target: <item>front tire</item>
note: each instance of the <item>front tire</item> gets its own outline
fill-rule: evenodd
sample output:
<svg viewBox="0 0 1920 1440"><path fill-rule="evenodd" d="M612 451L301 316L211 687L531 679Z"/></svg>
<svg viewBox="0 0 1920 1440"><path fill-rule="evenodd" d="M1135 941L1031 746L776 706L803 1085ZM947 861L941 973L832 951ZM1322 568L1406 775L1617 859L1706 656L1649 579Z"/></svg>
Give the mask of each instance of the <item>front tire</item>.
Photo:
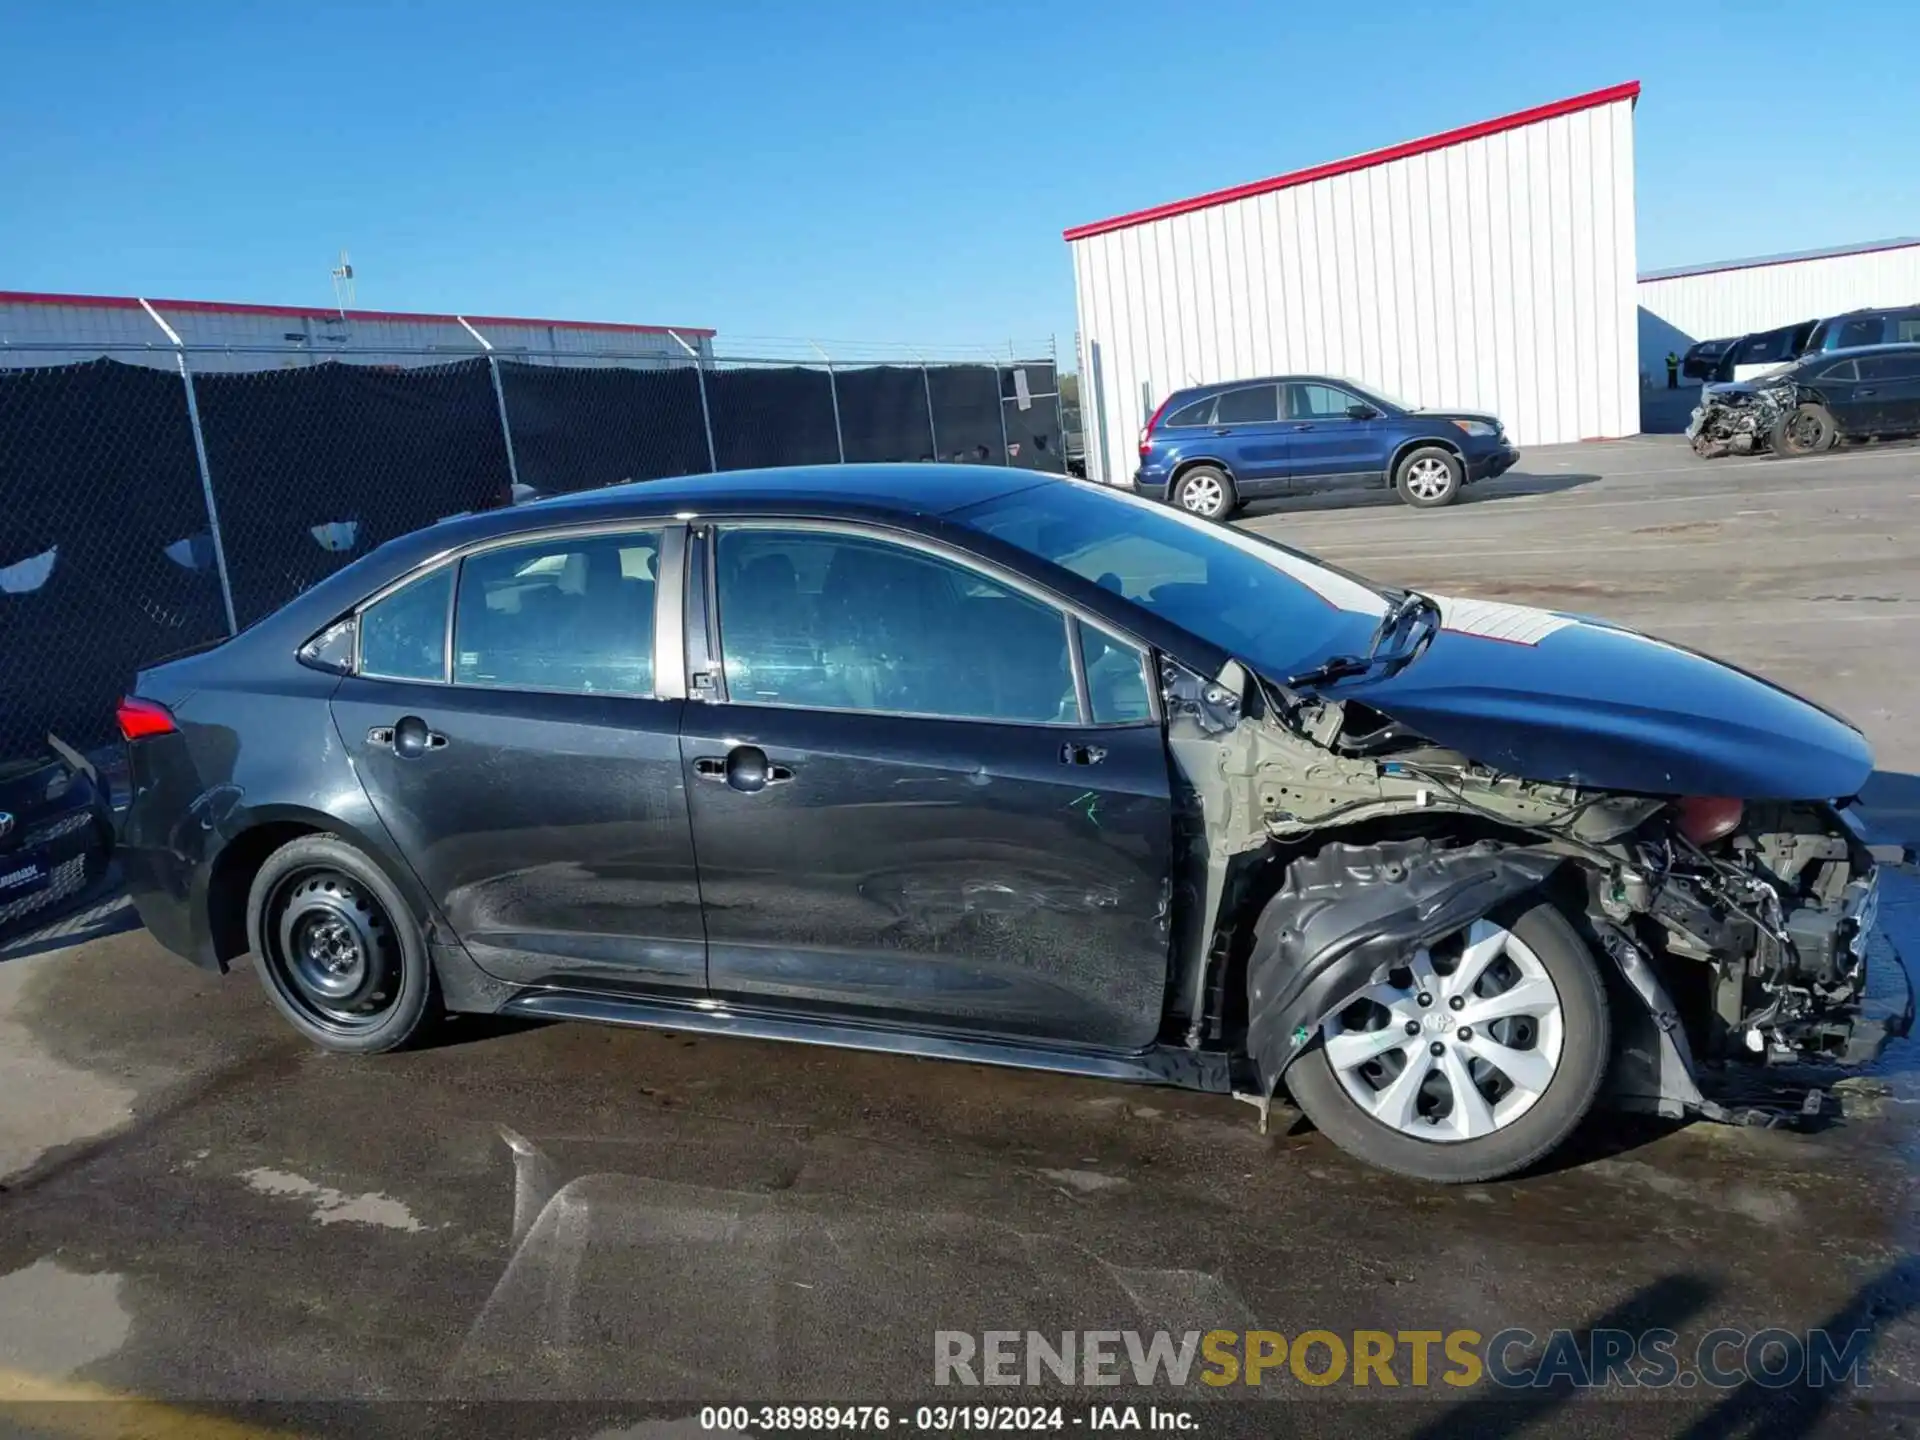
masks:
<svg viewBox="0 0 1920 1440"><path fill-rule="evenodd" d="M1564 914L1548 901L1535 901L1497 912L1425 950L1327 1020L1315 1042L1287 1070L1285 1081L1299 1107L1334 1144L1366 1163L1406 1176L1442 1184L1491 1180L1525 1169L1558 1148L1585 1117L1600 1090L1611 1051L1606 989L1594 956Z"/></svg>
<svg viewBox="0 0 1920 1440"><path fill-rule="evenodd" d="M1438 445L1415 448L1402 458L1395 472L1395 488L1405 503L1416 508L1440 508L1455 502L1464 484L1464 468L1456 455Z"/></svg>
<svg viewBox="0 0 1920 1440"><path fill-rule="evenodd" d="M405 901L378 866L357 848L333 835L310 835L290 842L269 856L255 878L249 894L248 933L261 982L274 1006L295 1029L322 1048L340 1053L371 1054L396 1050L418 1037L440 1008L423 934Z"/></svg>
<svg viewBox="0 0 1920 1440"><path fill-rule="evenodd" d="M1818 453L1830 449L1838 442L1838 428L1830 412L1821 405L1809 403L1800 405L1777 421L1770 438L1771 446L1777 455L1802 455Z"/></svg>
<svg viewBox="0 0 1920 1440"><path fill-rule="evenodd" d="M1173 503L1180 509L1204 519L1226 520L1239 505L1232 480L1223 470L1211 465L1197 465L1182 473L1172 492Z"/></svg>

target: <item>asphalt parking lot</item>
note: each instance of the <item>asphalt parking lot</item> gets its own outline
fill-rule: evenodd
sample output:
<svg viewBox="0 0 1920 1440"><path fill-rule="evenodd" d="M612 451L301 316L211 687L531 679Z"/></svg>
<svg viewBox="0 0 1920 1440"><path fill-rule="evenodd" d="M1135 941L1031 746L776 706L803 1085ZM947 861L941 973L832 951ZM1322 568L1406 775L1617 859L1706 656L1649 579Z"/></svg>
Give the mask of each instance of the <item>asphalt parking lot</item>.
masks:
<svg viewBox="0 0 1920 1440"><path fill-rule="evenodd" d="M1805 1131L1598 1121L1563 1164L1515 1182L1439 1191L1367 1172L1282 1113L1262 1136L1248 1107L1226 1099L870 1055L572 1026L454 1025L438 1047L368 1062L317 1054L280 1027L249 974L211 978L165 956L138 931L16 945L0 968L0 1411L21 1433L76 1434L108 1412L145 1415L157 1433L695 1434L702 1400L880 1402L928 1393L936 1331L1265 1328L1285 1333L1671 1328L1687 1344L1715 1328L1871 1331L1871 1391L1683 1387L1596 1395L1414 1387L1273 1385L1266 1403L1173 1397L1200 1417L1198 1433L1508 1434L1539 1427L1717 1434L1905 1433L1920 1420L1920 1268L1914 1261L1919 1049L1909 1041L1828 1098L1828 1120ZM1540 450L1445 512L1301 502L1267 506L1243 523L1376 577L1440 591L1602 614L1758 670L1829 703L1865 728L1880 758L1869 811L1884 838L1920 844L1920 450L1896 448L1794 461L1698 461L1670 439ZM1920 881L1899 873L1886 900L1887 932L1920 960Z"/></svg>

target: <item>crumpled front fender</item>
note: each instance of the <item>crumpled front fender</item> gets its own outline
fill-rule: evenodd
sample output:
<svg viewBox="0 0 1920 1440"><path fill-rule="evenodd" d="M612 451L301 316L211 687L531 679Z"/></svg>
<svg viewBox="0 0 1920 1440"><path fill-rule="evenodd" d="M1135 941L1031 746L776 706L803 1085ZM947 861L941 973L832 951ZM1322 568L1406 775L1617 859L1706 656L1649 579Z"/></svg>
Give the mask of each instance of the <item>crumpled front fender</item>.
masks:
<svg viewBox="0 0 1920 1440"><path fill-rule="evenodd" d="M1248 965L1248 1051L1270 1096L1290 1064L1309 1046L1324 1020L1416 950L1461 929L1499 905L1541 884L1562 861L1562 856L1527 848L1504 848L1487 841L1467 848L1441 849L1422 839L1365 846L1334 843L1290 866L1284 884L1262 913Z"/></svg>

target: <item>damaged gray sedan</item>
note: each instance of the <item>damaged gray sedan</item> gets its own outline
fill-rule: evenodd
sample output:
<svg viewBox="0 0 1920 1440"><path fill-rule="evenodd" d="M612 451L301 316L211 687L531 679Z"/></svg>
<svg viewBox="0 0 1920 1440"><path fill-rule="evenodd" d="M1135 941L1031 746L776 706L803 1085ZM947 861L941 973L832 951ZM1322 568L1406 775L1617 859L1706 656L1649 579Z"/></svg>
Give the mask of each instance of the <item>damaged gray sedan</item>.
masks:
<svg viewBox="0 0 1920 1440"><path fill-rule="evenodd" d="M1877 1043L1861 1014L1878 876L1851 806L1872 759L1852 725L1756 676L1601 621L1377 586L1279 545L1099 486L986 467L841 466L666 479L456 519L386 544L218 648L143 671L120 710L134 792L120 850L138 910L161 943L216 971L251 953L269 1000L291 1026L328 1050L374 1055L415 1041L448 1012L482 1012L814 1043L1240 1093L1263 1106L1284 1090L1331 1139L1374 1165L1439 1182L1484 1179L1522 1169L1560 1145L1601 1097L1674 1115L1717 1112L1712 1083L1726 1067L1784 1059L1856 1062Z"/></svg>

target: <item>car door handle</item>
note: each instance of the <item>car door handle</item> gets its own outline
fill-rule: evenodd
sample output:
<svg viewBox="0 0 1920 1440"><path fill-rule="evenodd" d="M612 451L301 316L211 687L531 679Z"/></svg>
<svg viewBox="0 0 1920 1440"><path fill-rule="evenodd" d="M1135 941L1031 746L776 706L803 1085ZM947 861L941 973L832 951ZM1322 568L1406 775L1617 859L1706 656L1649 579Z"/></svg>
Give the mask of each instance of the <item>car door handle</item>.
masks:
<svg viewBox="0 0 1920 1440"><path fill-rule="evenodd" d="M794 770L789 766L772 763L759 747L742 745L733 747L725 756L698 756L694 762L695 774L702 779L723 782L744 793L755 793L770 785L784 783L794 778Z"/></svg>
<svg viewBox="0 0 1920 1440"><path fill-rule="evenodd" d="M1869 397L1877 394L1877 389L1871 388L1859 388L1854 392L1857 397Z"/></svg>
<svg viewBox="0 0 1920 1440"><path fill-rule="evenodd" d="M1309 431L1315 428L1313 423L1309 422L1307 423L1296 423L1290 427L1295 431Z"/></svg>
<svg viewBox="0 0 1920 1440"><path fill-rule="evenodd" d="M402 758L417 758L431 752L443 749L449 744L446 736L431 729L423 719L417 716L409 715L403 717L392 726L371 727L367 733L368 744L389 749Z"/></svg>
<svg viewBox="0 0 1920 1440"><path fill-rule="evenodd" d="M1059 757L1062 764L1080 766L1098 765L1106 758L1107 752L1105 748L1096 745L1076 744L1070 742L1061 744Z"/></svg>
<svg viewBox="0 0 1920 1440"><path fill-rule="evenodd" d="M1235 432L1232 426L1220 426L1213 429L1212 434L1219 436L1229 435Z"/></svg>

